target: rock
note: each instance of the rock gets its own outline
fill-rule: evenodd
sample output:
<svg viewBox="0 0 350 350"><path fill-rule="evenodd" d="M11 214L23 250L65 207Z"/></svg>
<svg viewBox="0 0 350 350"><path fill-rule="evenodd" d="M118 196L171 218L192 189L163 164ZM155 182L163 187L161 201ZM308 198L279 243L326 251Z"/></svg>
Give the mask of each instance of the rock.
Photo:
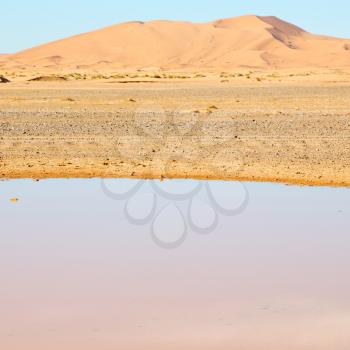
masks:
<svg viewBox="0 0 350 350"><path fill-rule="evenodd" d="M0 76L0 83L8 83L11 81L9 80L5 77L4 76Z"/></svg>
<svg viewBox="0 0 350 350"><path fill-rule="evenodd" d="M31 81L35 82L40 81L48 82L55 81L67 81L67 78L62 76L56 76L52 75L54 76L41 76L28 80Z"/></svg>

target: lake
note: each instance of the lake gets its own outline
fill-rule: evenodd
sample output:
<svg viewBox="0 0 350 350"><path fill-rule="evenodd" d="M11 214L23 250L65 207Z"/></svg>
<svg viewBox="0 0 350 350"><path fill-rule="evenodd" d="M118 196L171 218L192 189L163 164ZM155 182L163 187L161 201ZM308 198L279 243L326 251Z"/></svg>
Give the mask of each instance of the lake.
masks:
<svg viewBox="0 0 350 350"><path fill-rule="evenodd" d="M145 349L237 349L242 350L269 349L348 350L350 342L350 277L350 192L348 188L303 187L275 184L204 181L82 180L33 180L0 181L0 347L7 350L24 349L34 350L82 349L86 350Z"/></svg>

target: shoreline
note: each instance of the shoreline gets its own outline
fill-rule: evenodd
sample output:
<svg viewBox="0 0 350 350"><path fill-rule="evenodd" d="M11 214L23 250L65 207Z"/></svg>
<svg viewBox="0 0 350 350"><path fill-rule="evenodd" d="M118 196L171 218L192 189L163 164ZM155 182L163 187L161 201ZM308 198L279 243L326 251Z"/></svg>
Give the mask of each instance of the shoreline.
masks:
<svg viewBox="0 0 350 350"><path fill-rule="evenodd" d="M306 187L317 187L340 188L350 188L350 182L330 182L318 180L302 180L286 178L279 178L279 179L264 177L229 177L225 178L200 176L184 177L179 176L171 177L157 176L159 177L144 177L120 175L121 176L104 176L97 174L93 176L85 176L82 174L76 174L76 176L64 176L64 174L58 173L44 177L23 175L5 177L0 177L0 181L27 180L37 181L54 180L91 180L95 179L106 180L116 180L120 179L137 180L145 180L149 181L156 180L164 181L179 180L213 181L226 181L250 183L255 183L276 184L289 186Z"/></svg>

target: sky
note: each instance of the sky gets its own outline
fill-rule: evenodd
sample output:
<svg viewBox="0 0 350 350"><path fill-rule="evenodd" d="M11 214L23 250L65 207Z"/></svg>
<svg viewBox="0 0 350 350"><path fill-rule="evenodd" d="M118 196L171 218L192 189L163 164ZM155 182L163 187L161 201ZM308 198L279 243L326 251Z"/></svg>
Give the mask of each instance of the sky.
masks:
<svg viewBox="0 0 350 350"><path fill-rule="evenodd" d="M179 0L175 1L153 0L15 0L1 0L0 43L0 53L12 53L44 43L84 32L90 31L121 22L136 20L146 21L156 19L182 20L198 22L204 22L222 18L232 17L246 14L269 15L277 16L314 33L350 38L350 27L349 22L350 4L349 0L297 0L291 1L271 0L249 1L217 0Z"/></svg>

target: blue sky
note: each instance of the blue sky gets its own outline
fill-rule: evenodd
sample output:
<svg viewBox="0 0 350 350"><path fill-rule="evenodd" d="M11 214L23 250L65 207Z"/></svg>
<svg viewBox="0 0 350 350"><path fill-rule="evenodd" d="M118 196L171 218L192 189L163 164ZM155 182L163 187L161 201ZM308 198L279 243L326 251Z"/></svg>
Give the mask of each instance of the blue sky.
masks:
<svg viewBox="0 0 350 350"><path fill-rule="evenodd" d="M246 14L274 15L298 25L311 32L350 38L350 27L349 23L350 5L349 0L335 0L331 1L319 0L296 0L292 1L274 0L250 1L216 0L180 0L174 1L156 0L19 0L1 0L0 43L0 53L9 53L50 41L99 28L120 22L132 20L143 20L162 19L185 20L200 22Z"/></svg>

